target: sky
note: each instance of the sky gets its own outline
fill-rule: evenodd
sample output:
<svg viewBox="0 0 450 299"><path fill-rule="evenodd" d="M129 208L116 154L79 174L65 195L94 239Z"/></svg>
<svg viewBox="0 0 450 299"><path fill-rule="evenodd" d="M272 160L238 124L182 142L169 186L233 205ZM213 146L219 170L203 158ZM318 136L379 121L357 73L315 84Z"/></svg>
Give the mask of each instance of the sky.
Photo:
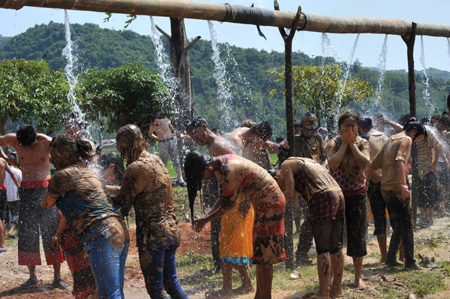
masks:
<svg viewBox="0 0 450 299"><path fill-rule="evenodd" d="M450 1L438 0L382 0L374 1L362 0L358 1L350 0L279 0L280 10L295 12L300 5L303 12L320 15L339 17L367 17L400 19L409 22L450 25L450 19L447 14L450 10ZM381 55L385 36L381 34L360 34L352 59L351 54L356 40L357 34L326 34L332 47L324 46L323 34L314 32L297 32L293 42L293 50L303 52L310 56L334 56L338 61L347 62L358 60L366 67L383 67L385 58L386 70L401 69L407 69L406 46L400 36L387 36L386 56ZM249 25L213 22L220 35L219 41L246 48L255 48L260 50L284 52L284 45L277 28L271 27L260 27L268 40L261 38L254 25ZM0 9L0 36L15 36L38 24L46 24L50 21L64 23L64 10L58 9L24 7L20 10ZM415 53L415 70L421 70L431 67L443 70L450 71L450 40L442 37L418 37L416 38ZM103 28L122 30L127 19L126 14L114 14L109 22L104 23L105 13L77 11L71 10L69 14L70 23L94 23ZM189 39L199 36L206 40L210 40L210 34L205 20L186 20L186 28ZM234 5L252 6L253 2L256 7L273 9L273 0L211 0L202 2L227 3ZM127 29L146 35L151 35L151 25L149 16L139 16ZM169 18L163 17L154 17L155 23L165 31L170 32Z"/></svg>

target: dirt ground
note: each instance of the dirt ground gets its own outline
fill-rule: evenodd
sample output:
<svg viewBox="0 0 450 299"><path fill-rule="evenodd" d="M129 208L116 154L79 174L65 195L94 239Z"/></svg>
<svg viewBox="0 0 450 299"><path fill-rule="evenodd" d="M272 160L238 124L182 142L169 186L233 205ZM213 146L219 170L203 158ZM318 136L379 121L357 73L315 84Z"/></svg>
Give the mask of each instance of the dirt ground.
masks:
<svg viewBox="0 0 450 299"><path fill-rule="evenodd" d="M62 277L69 285L69 289L65 290L55 289L51 287L53 271L51 266L37 266L37 275L40 283L35 287L23 289L18 286L28 279L28 272L26 267L17 265L17 243L9 247L7 253L0 253L0 298L25 298L29 299L44 298L73 298L71 294L72 284L71 274L65 262L62 266ZM144 281L139 265L138 254L135 244L135 229L129 229L132 239L128 256L125 277L125 292L126 298L138 299L143 298L149 298L145 288ZM179 225L182 235L181 245L177 252L178 256L189 251L194 251L204 255L210 254L210 229L209 225L199 234L192 231L189 223L183 223ZM376 289L377 284L394 279L380 274L370 275L371 269L365 268L363 273L368 288L362 291L345 289L346 298L379 298ZM309 290L299 291L287 291L273 288L273 298L300 298ZM444 249L436 248L427 252L439 260L449 260L450 253L445 246ZM191 288L183 286L189 298L205 298L205 290ZM422 230L421 234L427 234L438 229L446 228L450 218L446 220L436 221L435 227ZM450 298L450 280L446 279L447 289L427 297L428 298ZM378 250L374 237L369 235L368 252L373 252ZM367 257L364 264L376 263L378 259ZM248 299L253 298L254 294L239 296L233 298ZM397 287L406 287L397 281L390 282ZM353 277L344 277L348 282ZM350 259L346 258L347 264L350 263ZM297 283L302 284L301 280Z"/></svg>

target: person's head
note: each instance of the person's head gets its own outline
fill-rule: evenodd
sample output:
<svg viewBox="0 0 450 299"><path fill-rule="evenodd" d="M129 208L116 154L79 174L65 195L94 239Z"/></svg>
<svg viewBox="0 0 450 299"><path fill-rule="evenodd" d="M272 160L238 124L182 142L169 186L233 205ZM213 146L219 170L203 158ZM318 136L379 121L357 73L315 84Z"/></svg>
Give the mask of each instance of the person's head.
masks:
<svg viewBox="0 0 450 299"><path fill-rule="evenodd" d="M253 120L247 119L248 120L244 120L241 125L241 127L245 127L250 128L254 125L255 125L255 122Z"/></svg>
<svg viewBox="0 0 450 299"><path fill-rule="evenodd" d="M13 152L12 152L7 155L8 159L14 160L17 161L17 154Z"/></svg>
<svg viewBox="0 0 450 299"><path fill-rule="evenodd" d="M358 130L360 121L360 117L359 114L352 110L347 110L340 115L338 122L338 128L342 135L343 130L347 128L352 128Z"/></svg>
<svg viewBox="0 0 450 299"><path fill-rule="evenodd" d="M117 181L122 182L125 170L123 164L123 162L119 155L113 152L105 154L100 158L98 165L100 168L102 177L106 184L111 184Z"/></svg>
<svg viewBox="0 0 450 299"><path fill-rule="evenodd" d="M207 134L207 129L208 127L206 119L200 116L193 116L188 121L186 126L186 130L189 135L195 142L201 146L203 146L206 144L208 135Z"/></svg>
<svg viewBox="0 0 450 299"><path fill-rule="evenodd" d="M440 118L441 118L441 115L433 115L431 118L431 122L434 127L437 123L438 123Z"/></svg>
<svg viewBox="0 0 450 299"><path fill-rule="evenodd" d="M188 153L185 159L184 164L189 201L191 212L191 220L194 221L194 204L197 193L201 188L202 182L207 166L210 164L212 159L210 155L199 151L194 151ZM209 177L205 177L206 180Z"/></svg>
<svg viewBox="0 0 450 299"><path fill-rule="evenodd" d="M50 143L50 151L51 161L56 169L59 170L66 167L79 162L83 159L89 160L91 158L90 153L91 149L91 145L89 141L76 138L72 135L66 134L55 136Z"/></svg>
<svg viewBox="0 0 450 299"><path fill-rule="evenodd" d="M410 121L411 117L411 115L409 114L402 114L399 119L398 123L402 126L404 126Z"/></svg>
<svg viewBox="0 0 450 299"><path fill-rule="evenodd" d="M85 128L85 123L82 116L81 116L79 112L72 112L66 117L65 128L66 133L75 136L76 138L83 137Z"/></svg>
<svg viewBox="0 0 450 299"><path fill-rule="evenodd" d="M424 125L417 121L416 120L415 118L412 118L404 125L403 130L410 138L411 136L412 141L415 142L427 137L427 132L424 126Z"/></svg>
<svg viewBox="0 0 450 299"><path fill-rule="evenodd" d="M373 119L373 126L378 130L383 132L385 128L385 120L383 115L381 114L374 114Z"/></svg>
<svg viewBox="0 0 450 299"><path fill-rule="evenodd" d="M442 116L441 116L437 124L436 123L436 128L441 131L447 130L448 132L450 129L450 117L448 115L444 115Z"/></svg>
<svg viewBox="0 0 450 299"><path fill-rule="evenodd" d="M318 120L317 116L313 113L312 112L308 112L303 115L301 122L301 132L303 136L307 137L311 137L317 135L317 130L319 126Z"/></svg>
<svg viewBox="0 0 450 299"><path fill-rule="evenodd" d="M150 113L147 117L147 123L148 123L152 124L156 119L155 115L151 114Z"/></svg>
<svg viewBox="0 0 450 299"><path fill-rule="evenodd" d="M116 136L116 146L123 159L129 164L137 160L142 152L147 149L146 142L140 129L135 125L130 124L120 128Z"/></svg>
<svg viewBox="0 0 450 299"><path fill-rule="evenodd" d="M271 138L272 134L272 129L270 123L266 121L262 121L262 122L257 123L250 127L249 132L250 133L260 138L261 140L266 141Z"/></svg>
<svg viewBox="0 0 450 299"><path fill-rule="evenodd" d="M20 146L28 147L32 145L36 139L37 137L37 133L34 127L30 125L22 125L17 129L16 133L16 137L18 141Z"/></svg>
<svg viewBox="0 0 450 299"><path fill-rule="evenodd" d="M361 134L365 134L369 132L373 127L372 123L372 119L370 118L362 118L360 121L359 125L361 133Z"/></svg>

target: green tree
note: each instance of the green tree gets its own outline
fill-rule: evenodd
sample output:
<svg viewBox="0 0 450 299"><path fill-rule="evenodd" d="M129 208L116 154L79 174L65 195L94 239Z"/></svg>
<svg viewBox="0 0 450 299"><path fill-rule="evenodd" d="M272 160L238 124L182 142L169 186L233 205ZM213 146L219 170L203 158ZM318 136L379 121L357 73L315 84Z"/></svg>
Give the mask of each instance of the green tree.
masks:
<svg viewBox="0 0 450 299"><path fill-rule="evenodd" d="M107 128L107 132L111 133L116 131L121 127L127 124L137 124L142 130L145 125L147 115L152 114L160 116L165 115L169 116L170 112L170 96L167 88L157 74L141 70L143 67L138 64L130 64L107 70L92 69L85 72L80 75L79 80L81 86L80 91L82 99L81 108L86 114L87 119L93 121L98 121L102 126Z"/></svg>
<svg viewBox="0 0 450 299"><path fill-rule="evenodd" d="M371 84L356 77L351 78L344 82L342 75L343 72L340 66L336 65L314 66L301 66L293 66L293 102L296 116L299 116L302 111L309 111L315 113L319 119L326 119L329 131L334 131L334 117L337 111L343 109L349 104L355 102L359 102L367 98L375 96L375 91ZM277 69L271 69L267 71L274 76L278 85L284 82L284 71L277 71ZM273 97L280 92L284 95L285 92L284 87L277 89L271 89L269 94Z"/></svg>
<svg viewBox="0 0 450 299"><path fill-rule="evenodd" d="M66 115L71 108L67 99L67 94L69 90L68 84L64 77L63 73L51 70L45 61L29 61L22 59L0 60L0 91L0 134L6 134L6 122L9 117L14 122L21 121L27 123L31 123L35 120L38 131L45 131L49 134L60 129L63 122L61 115Z"/></svg>

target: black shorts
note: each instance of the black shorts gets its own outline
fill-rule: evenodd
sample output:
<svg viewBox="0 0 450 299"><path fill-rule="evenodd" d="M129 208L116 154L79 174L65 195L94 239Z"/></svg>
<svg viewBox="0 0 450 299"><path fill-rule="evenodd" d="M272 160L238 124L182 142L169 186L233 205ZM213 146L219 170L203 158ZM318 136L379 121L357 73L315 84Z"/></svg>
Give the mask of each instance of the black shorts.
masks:
<svg viewBox="0 0 450 299"><path fill-rule="evenodd" d="M386 204L382 196L381 189L381 182L376 182L370 181L367 190L367 196L368 196L374 220L375 226L374 235L386 234L387 225L386 212Z"/></svg>
<svg viewBox="0 0 450 299"><path fill-rule="evenodd" d="M437 176L435 172L429 172L425 177L417 179L417 190L418 206L422 208L432 208L436 207L437 202L439 202L439 195L437 191Z"/></svg>
<svg viewBox="0 0 450 299"><path fill-rule="evenodd" d="M6 221L7 217L8 210L7 205L7 191L5 190L0 190L0 221Z"/></svg>
<svg viewBox="0 0 450 299"><path fill-rule="evenodd" d="M312 231L314 238L316 246L316 250L317 254L322 254L326 253L335 254L342 250L343 246L343 233L344 219L340 219L332 220L320 218L316 222L316 224L312 225Z"/></svg>
<svg viewBox="0 0 450 299"><path fill-rule="evenodd" d="M355 196L345 196L345 212L347 232L347 255L353 257L362 257L367 255L366 242L366 233L367 223L366 225L367 214L366 193L364 192L360 194Z"/></svg>

